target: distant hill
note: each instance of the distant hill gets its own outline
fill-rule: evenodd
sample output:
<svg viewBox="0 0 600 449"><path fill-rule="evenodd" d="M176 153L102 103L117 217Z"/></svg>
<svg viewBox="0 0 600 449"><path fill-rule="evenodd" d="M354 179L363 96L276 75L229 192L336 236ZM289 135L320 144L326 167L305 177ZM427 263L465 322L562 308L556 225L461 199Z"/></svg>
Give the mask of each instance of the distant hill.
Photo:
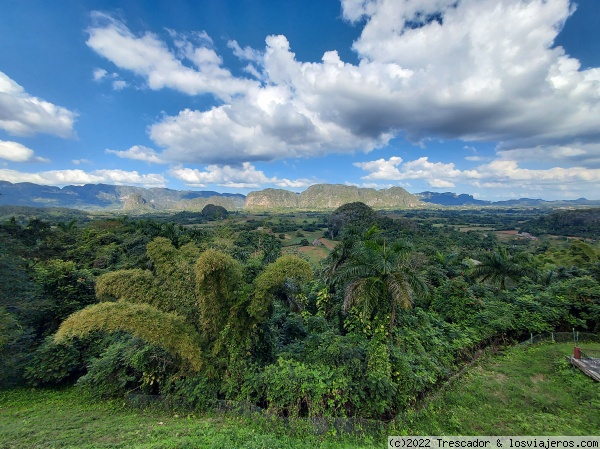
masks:
<svg viewBox="0 0 600 449"><path fill-rule="evenodd" d="M550 207L554 208L561 207L579 207L586 206L595 207L600 206L600 200L588 200L584 198L580 198L575 200L560 200L550 201L539 199L520 198L520 199L501 201L494 202L493 205L504 207Z"/></svg>
<svg viewBox="0 0 600 449"><path fill-rule="evenodd" d="M252 210L285 209L299 207L299 195L293 192L282 189L277 189L269 188L259 191L250 192L247 196L244 208Z"/></svg>
<svg viewBox="0 0 600 449"><path fill-rule="evenodd" d="M106 185L107 184L89 184L81 186L66 186L62 188L51 186L46 186L29 183L12 183L5 181L0 181L0 205L7 205L37 207L62 207L86 210L119 210L124 209L133 211L166 210L195 210L200 211L209 203L205 200L211 199L213 204L219 205L231 209L242 208L245 201L245 196L240 194L220 193L212 191L181 191L163 188L151 188L147 189L139 187ZM220 201L224 204L215 204Z"/></svg>
<svg viewBox="0 0 600 449"><path fill-rule="evenodd" d="M152 210L156 207L153 204L149 203L143 198L141 194L137 193L128 195L123 206L123 210L141 211L145 211Z"/></svg>
<svg viewBox="0 0 600 449"><path fill-rule="evenodd" d="M492 204L490 201L478 200L471 195L467 194L458 194L450 192L439 193L427 191L415 194L416 197L423 202L448 206L453 206L476 205L483 206Z"/></svg>
<svg viewBox="0 0 600 449"><path fill-rule="evenodd" d="M575 207L590 206L588 207L600 206L600 200L588 200L584 198L580 198L575 200L562 200L550 201L539 199L524 198L498 201L495 202L475 199L472 195L466 194L458 194L450 192L439 193L426 191L414 194L419 200L425 203L434 204L445 206L483 206L506 207L549 207L553 208L562 207Z"/></svg>
<svg viewBox="0 0 600 449"><path fill-rule="evenodd" d="M419 206L420 202L416 197L400 187L378 190L338 184L317 184L309 187L300 194L281 189L267 189L249 193L246 199L245 209L252 210L274 210L291 209L314 210L333 210L347 203L360 202L375 208L409 208Z"/></svg>
<svg viewBox="0 0 600 449"><path fill-rule="evenodd" d="M222 194L219 196L215 195L207 197L201 197L188 200L180 200L174 207L174 209L188 211L201 211L208 205L220 206L229 211L239 210L245 205L245 196L241 195L237 196L227 196Z"/></svg>

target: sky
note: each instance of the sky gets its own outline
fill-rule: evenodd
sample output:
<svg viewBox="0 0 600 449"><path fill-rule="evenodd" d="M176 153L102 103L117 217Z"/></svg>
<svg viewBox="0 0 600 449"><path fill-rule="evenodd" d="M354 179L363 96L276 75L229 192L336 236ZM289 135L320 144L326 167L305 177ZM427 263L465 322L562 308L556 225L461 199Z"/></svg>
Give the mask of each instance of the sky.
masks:
<svg viewBox="0 0 600 449"><path fill-rule="evenodd" d="M517 198L570 199L600 199L600 2L596 0L267 0L2 0L0 7L0 180L61 186L99 183L241 193L273 187L301 192L314 183L335 183L380 189L398 185L413 193L426 191L466 193L487 201Z"/></svg>

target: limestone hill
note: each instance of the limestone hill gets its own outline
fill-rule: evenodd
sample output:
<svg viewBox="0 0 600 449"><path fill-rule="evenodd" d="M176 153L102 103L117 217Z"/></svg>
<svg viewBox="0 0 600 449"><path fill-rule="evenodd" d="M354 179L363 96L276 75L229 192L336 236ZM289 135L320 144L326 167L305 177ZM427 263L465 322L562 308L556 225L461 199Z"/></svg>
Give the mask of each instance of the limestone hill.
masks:
<svg viewBox="0 0 600 449"><path fill-rule="evenodd" d="M319 184L308 187L304 192L297 194L281 189L267 189L248 193L244 208L248 210L280 210L291 209L314 210L333 210L344 204L355 202L362 202L374 208L411 208L419 206L420 202L416 197L400 187L395 187L380 190L337 184Z"/></svg>

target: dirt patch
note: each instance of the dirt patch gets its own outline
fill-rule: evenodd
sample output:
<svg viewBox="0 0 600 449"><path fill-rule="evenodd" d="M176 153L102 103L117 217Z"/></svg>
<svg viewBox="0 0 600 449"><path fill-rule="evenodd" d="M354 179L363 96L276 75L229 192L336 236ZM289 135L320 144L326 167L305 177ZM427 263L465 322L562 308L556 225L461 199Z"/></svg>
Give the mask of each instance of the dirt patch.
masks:
<svg viewBox="0 0 600 449"><path fill-rule="evenodd" d="M303 247L298 247L298 252L306 254L311 255L315 257L323 259L327 257L328 253L328 251L323 248L307 246Z"/></svg>
<svg viewBox="0 0 600 449"><path fill-rule="evenodd" d="M318 267L323 260L326 259L329 253L329 250L322 246L318 247L308 246L300 247L294 246L296 247L291 247L283 248L282 252L286 254L295 254L301 256L309 261L313 266Z"/></svg>
<svg viewBox="0 0 600 449"><path fill-rule="evenodd" d="M542 382L546 380L546 377L542 374L537 374L535 375L530 377L530 379L533 383L538 384L536 383Z"/></svg>
<svg viewBox="0 0 600 449"><path fill-rule="evenodd" d="M495 372L497 373L494 373L493 378L495 380L499 383L505 383L508 378L505 374L499 372Z"/></svg>
<svg viewBox="0 0 600 449"><path fill-rule="evenodd" d="M325 238L320 238L319 241L327 248L331 250L335 248L336 244L329 240Z"/></svg>

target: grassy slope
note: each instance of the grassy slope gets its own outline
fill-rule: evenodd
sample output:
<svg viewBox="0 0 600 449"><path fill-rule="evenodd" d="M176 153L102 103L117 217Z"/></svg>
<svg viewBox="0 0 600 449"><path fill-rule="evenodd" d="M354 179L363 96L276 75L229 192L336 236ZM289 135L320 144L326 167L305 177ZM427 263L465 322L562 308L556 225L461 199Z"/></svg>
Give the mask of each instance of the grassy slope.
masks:
<svg viewBox="0 0 600 449"><path fill-rule="evenodd" d="M548 344L511 348L502 355L487 359L441 391L423 408L408 414L404 430L411 434L430 435L454 434L475 435L595 435L600 427L600 383L593 381L565 361L565 355L572 354L573 344ZM599 344L581 345L590 348L600 348Z"/></svg>
<svg viewBox="0 0 600 449"><path fill-rule="evenodd" d="M355 447L385 447L384 435L366 441L362 439L341 440L337 437L315 436L298 424L293 432L278 421L270 421L266 418L240 418L229 416L199 417L156 410L137 410L127 408L119 401L94 401L75 388L60 391L36 390L0 391L0 448L69 447L85 448L100 447L167 448L230 448L332 448ZM511 348L501 356L495 356L481 362L436 395L421 410L408 412L404 421L389 429L389 434L445 435L585 435L596 434L600 428L600 384L591 380L565 363L564 356L572 352L572 344L546 344L541 346Z"/></svg>

